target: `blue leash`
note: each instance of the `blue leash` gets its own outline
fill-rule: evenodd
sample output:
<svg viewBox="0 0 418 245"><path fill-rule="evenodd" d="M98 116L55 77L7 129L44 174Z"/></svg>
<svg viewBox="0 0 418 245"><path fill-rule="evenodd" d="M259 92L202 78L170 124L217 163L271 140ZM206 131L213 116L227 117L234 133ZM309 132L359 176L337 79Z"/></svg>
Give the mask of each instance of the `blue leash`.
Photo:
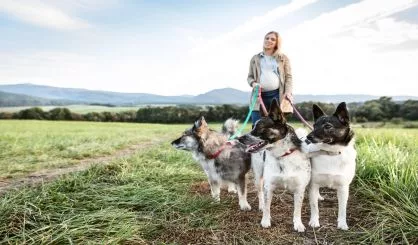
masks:
<svg viewBox="0 0 418 245"><path fill-rule="evenodd" d="M256 103L258 94L259 87L258 84L255 88L251 102L251 103L248 114L245 120L245 121L238 131L227 140L232 140L236 138L237 136L241 134L243 130L246 126L254 108Z"/></svg>

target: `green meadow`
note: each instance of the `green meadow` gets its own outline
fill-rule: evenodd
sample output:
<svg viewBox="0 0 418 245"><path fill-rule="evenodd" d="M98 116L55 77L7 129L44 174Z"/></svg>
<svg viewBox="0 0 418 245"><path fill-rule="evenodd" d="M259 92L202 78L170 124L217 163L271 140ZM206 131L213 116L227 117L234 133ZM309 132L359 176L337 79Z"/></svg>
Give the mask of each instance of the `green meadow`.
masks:
<svg viewBox="0 0 418 245"><path fill-rule="evenodd" d="M136 111L140 108L146 106L141 105L129 107L128 106L124 107L111 107L95 105L67 105L65 106L37 106L40 108L44 111L48 111L53 109L56 108L63 107L67 108L71 111L77 113L102 112L104 111L113 112L132 111ZM0 107L0 112L12 112L10 113L17 112L34 107L35 106L22 106L18 107Z"/></svg>
<svg viewBox="0 0 418 245"><path fill-rule="evenodd" d="M388 244L418 244L418 129L390 128L355 128L358 152L356 177L350 189L349 207L347 211L349 231L336 230L337 206L335 191L325 189L320 191L326 199L320 203L320 216L321 228L314 230L307 225L309 218L309 209L306 194L303 209L302 220L308 230L300 234L292 231L292 196L278 189L272 204L272 229L262 229L260 225L261 213L257 211L257 201L253 186L249 183L249 201L253 208L250 212L239 211L236 195L222 192L220 204L212 202L205 175L188 152L174 150L170 144L188 125L178 125L37 121L2 121L0 123L0 179L16 179L41 169L61 168L74 165L80 161L102 156L110 156L133 145L140 146L134 153L113 160L107 164L97 164L85 171L66 175L56 180L34 187L27 187L9 191L0 198L0 237L3 244L226 244ZM213 124L211 128L220 129L220 124Z"/></svg>

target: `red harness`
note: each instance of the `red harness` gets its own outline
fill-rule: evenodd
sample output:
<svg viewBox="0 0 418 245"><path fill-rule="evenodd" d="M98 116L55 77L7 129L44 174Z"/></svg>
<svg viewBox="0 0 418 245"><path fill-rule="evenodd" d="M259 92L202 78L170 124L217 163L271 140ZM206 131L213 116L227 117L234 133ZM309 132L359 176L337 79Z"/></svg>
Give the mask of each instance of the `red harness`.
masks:
<svg viewBox="0 0 418 245"><path fill-rule="evenodd" d="M279 157L284 157L289 155L293 153L293 152L297 150L297 148L293 148L295 149L289 149L281 156Z"/></svg>
<svg viewBox="0 0 418 245"><path fill-rule="evenodd" d="M215 153L211 154L210 154L206 157L209 159L214 159L218 157L221 153L227 146L231 146L233 145L232 142L228 141L220 147Z"/></svg>

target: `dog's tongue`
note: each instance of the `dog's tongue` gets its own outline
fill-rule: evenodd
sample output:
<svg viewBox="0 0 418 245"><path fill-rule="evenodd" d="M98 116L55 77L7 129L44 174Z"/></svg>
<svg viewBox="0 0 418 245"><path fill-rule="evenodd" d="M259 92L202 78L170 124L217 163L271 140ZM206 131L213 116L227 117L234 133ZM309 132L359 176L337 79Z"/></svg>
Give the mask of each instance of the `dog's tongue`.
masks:
<svg viewBox="0 0 418 245"><path fill-rule="evenodd" d="M260 142L253 144L249 145L246 149L245 151L249 153L253 153L258 151L256 150L258 150L267 144L265 143L267 142L261 141Z"/></svg>

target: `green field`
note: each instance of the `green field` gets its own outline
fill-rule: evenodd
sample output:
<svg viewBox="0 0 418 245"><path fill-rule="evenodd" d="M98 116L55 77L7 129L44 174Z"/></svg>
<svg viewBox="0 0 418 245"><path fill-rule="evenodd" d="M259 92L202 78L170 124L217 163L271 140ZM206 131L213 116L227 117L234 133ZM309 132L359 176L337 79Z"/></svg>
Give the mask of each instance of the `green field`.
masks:
<svg viewBox="0 0 418 245"><path fill-rule="evenodd" d="M135 244L163 243L192 244L233 244L237 243L260 244L264 243L283 244L331 244L352 243L383 244L387 243L404 244L418 244L418 129L370 129L356 128L358 157L356 178L351 188L347 215L350 230L346 232L335 230L337 208L335 192L325 189L321 191L327 200L320 203L320 220L322 227L315 230L308 228L309 208L305 199L302 220L307 227L307 232L300 234L292 231L292 200L290 194L278 191L272 205L272 228L267 230L260 227L261 213L256 211L256 196L250 183L249 201L254 210L249 212L239 212L236 196L222 191L221 203L212 203L205 176L188 153L174 150L168 143L190 125L175 125L32 121L0 121L0 178L16 178L39 169L61 167L75 164L82 159L112 154L131 145L143 144L147 147L139 148L135 153L113 161L107 165L96 165L86 171L69 175L35 188L24 188L6 193L0 202L0 234L3 243L18 244L95 244L112 243ZM220 128L218 124L212 128Z"/></svg>
<svg viewBox="0 0 418 245"><path fill-rule="evenodd" d="M136 111L140 108L145 106L120 107L110 107L104 106L84 105L69 105L65 106L37 106L40 108L44 111L48 111L54 109L54 108L63 107L67 108L72 112L78 113L82 114L92 112L105 112L103 111L111 112L132 111ZM35 106L22 106L18 107L0 107L0 112L17 112L21 110L28 109L33 107Z"/></svg>
<svg viewBox="0 0 418 245"><path fill-rule="evenodd" d="M0 179L20 175L41 169L48 168L64 167L75 164L81 159L89 158L99 156L110 155L117 150L132 145L140 145L169 139L169 134L184 129L184 126L180 127L174 126L170 128L156 124L107 123L77 122L70 122L60 121L56 122L46 121L22 121L6 120L0 122L0 167Z"/></svg>

